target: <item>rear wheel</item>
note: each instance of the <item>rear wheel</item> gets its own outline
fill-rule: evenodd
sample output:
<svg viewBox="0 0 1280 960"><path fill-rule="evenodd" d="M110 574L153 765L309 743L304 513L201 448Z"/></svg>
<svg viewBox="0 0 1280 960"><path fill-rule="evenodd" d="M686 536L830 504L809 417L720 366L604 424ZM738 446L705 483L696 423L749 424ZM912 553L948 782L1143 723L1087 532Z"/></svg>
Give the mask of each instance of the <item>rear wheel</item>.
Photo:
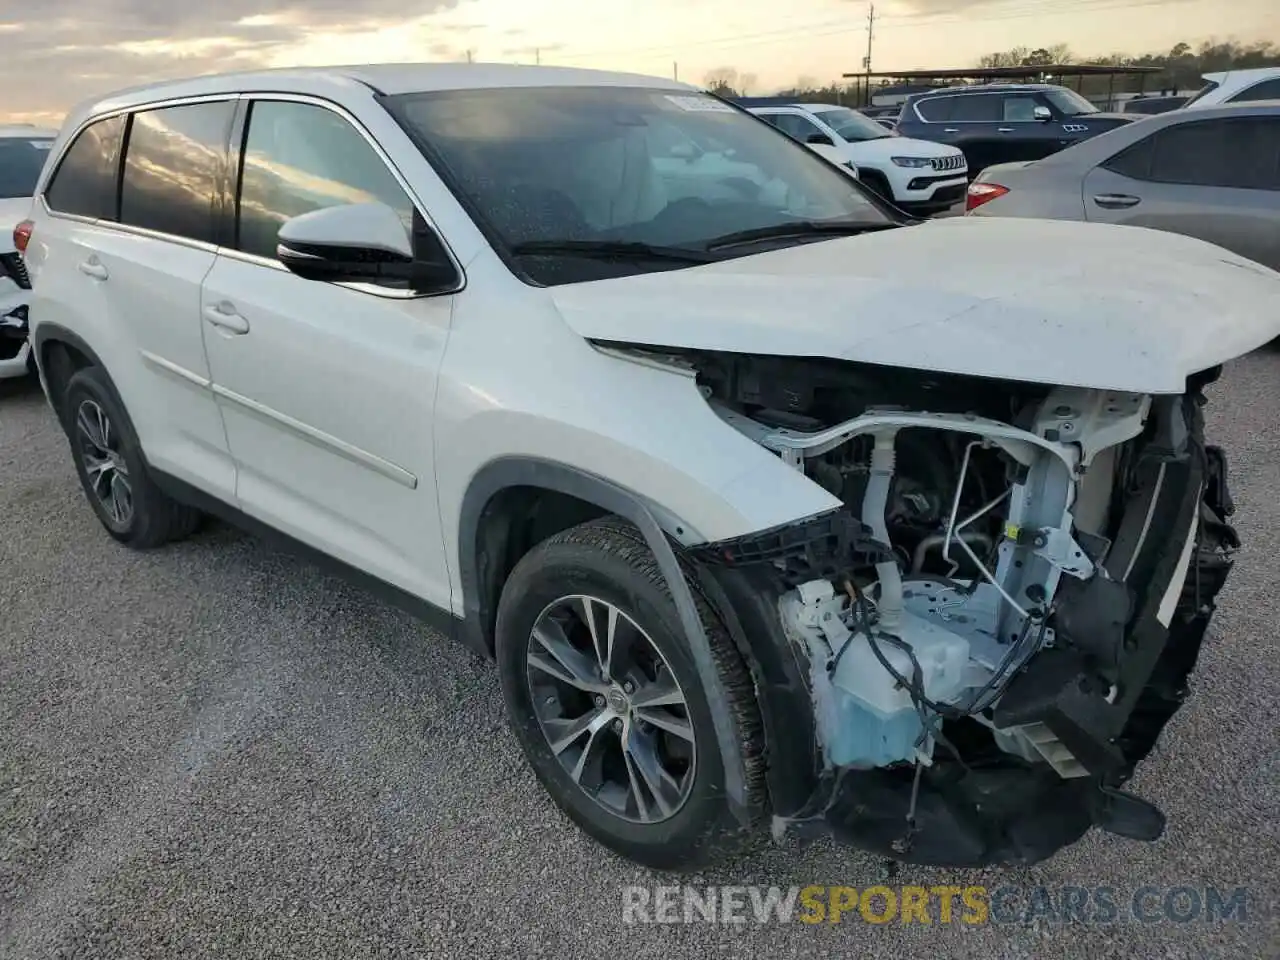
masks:
<svg viewBox="0 0 1280 960"><path fill-rule="evenodd" d="M736 828L724 795L724 762L712 723L711 706L687 647L677 611L650 551L637 530L614 519L574 527L538 545L518 563L504 587L498 615L496 652L509 719L534 772L562 810L587 833L624 857L661 869L692 868L728 851ZM760 723L751 680L730 638L709 607L699 600L699 610L729 702L721 705L733 720L735 746L748 773L748 789L753 806L761 800Z"/></svg>
<svg viewBox="0 0 1280 960"><path fill-rule="evenodd" d="M137 549L151 548L190 534L199 525L200 513L169 498L151 479L132 424L104 373L95 366L78 370L68 381L62 408L75 465L88 501L106 530L117 540Z"/></svg>

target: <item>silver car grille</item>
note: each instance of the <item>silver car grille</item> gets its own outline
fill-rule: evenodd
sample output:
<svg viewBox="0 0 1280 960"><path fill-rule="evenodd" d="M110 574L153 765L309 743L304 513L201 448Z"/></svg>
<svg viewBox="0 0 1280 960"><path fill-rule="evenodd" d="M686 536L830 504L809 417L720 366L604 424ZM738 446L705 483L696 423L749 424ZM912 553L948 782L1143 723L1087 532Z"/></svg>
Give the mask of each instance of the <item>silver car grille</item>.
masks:
<svg viewBox="0 0 1280 960"><path fill-rule="evenodd" d="M945 172L966 169L966 160L962 153L938 158L931 159L932 169L939 172Z"/></svg>

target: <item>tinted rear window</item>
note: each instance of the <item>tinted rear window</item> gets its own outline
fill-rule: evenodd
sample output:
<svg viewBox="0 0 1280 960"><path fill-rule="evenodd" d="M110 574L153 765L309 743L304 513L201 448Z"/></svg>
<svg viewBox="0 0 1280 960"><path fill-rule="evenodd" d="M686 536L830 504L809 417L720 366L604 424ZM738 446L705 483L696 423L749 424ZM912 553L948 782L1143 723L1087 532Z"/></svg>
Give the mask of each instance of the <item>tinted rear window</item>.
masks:
<svg viewBox="0 0 1280 960"><path fill-rule="evenodd" d="M213 203L218 175L225 157L234 105L231 100L169 107L135 114L130 125L121 190L120 218L122 223L205 242L215 242Z"/></svg>
<svg viewBox="0 0 1280 960"><path fill-rule="evenodd" d="M0 138L0 199L12 199L32 196L53 142L52 138Z"/></svg>
<svg viewBox="0 0 1280 960"><path fill-rule="evenodd" d="M124 116L115 116L93 123L82 131L65 154L44 194L50 208L59 212L100 219L114 219L116 215L117 158L119 145L125 122Z"/></svg>

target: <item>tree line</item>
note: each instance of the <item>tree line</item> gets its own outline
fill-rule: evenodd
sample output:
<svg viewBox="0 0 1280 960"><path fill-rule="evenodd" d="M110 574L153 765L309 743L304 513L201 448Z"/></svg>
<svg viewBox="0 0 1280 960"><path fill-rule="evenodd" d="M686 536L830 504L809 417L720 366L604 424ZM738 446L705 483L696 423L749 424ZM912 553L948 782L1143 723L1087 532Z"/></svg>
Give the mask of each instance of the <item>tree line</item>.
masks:
<svg viewBox="0 0 1280 960"><path fill-rule="evenodd" d="M1136 56L1118 53L1097 57L1078 58L1065 43L1042 47L1019 47L987 54L979 58L976 67L1044 67L1082 62L1119 67L1160 67L1160 72L1142 78L1124 75L1085 77L1069 82L1086 96L1138 91L1195 90L1203 85L1202 75L1213 72L1280 65L1280 48L1273 41L1259 41L1251 43L1206 41L1194 48L1183 41L1164 53L1148 53ZM791 87L777 91L777 95L805 102L863 103L867 97L862 81L840 82L823 85L811 77L800 77ZM756 76L730 67L720 67L707 73L703 80L706 88L721 95L734 96L758 94ZM1029 79L1053 81L1052 74L1032 73ZM893 79L885 79L880 86L892 84Z"/></svg>

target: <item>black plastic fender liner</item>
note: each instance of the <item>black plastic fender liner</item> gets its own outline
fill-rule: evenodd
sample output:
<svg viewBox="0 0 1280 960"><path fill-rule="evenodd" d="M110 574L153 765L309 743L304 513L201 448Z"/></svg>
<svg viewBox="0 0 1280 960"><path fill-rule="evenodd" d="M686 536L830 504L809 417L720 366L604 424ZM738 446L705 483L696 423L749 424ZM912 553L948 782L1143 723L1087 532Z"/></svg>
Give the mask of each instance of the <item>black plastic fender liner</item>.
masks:
<svg viewBox="0 0 1280 960"><path fill-rule="evenodd" d="M716 671L712 653L689 586L673 546L654 515L638 495L606 479L560 463L531 458L511 457L491 461L475 474L464 495L459 518L459 573L462 586L465 622L463 632L467 644L487 658L493 655L487 632L477 551L477 533L484 508L497 493L510 487L532 487L559 492L593 504L636 525L658 563L679 614L692 657L710 703L716 738L724 761L725 793L735 819L746 827L753 817L746 797L746 774L729 718L728 697Z"/></svg>
<svg viewBox="0 0 1280 960"><path fill-rule="evenodd" d="M823 762L817 738L812 698L806 675L808 667L783 632L777 606L780 591L773 571L767 568L729 568L724 566L699 564L696 568L703 592L717 611L752 672L763 725L767 788L772 814L782 817L802 817L810 813L814 794L818 787Z"/></svg>

